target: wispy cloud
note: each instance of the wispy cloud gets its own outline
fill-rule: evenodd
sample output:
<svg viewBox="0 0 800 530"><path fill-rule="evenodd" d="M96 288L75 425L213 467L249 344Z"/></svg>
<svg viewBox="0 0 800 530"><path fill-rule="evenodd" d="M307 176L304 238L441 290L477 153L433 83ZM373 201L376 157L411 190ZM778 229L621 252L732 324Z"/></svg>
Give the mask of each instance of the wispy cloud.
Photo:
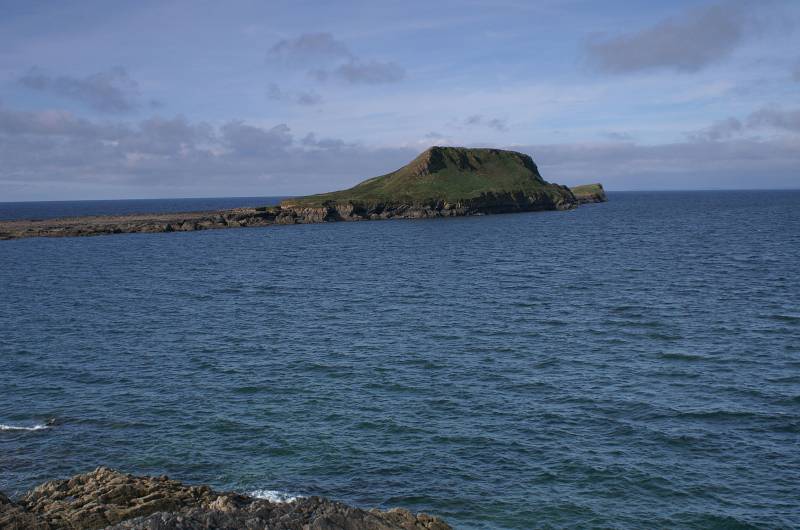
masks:
<svg viewBox="0 0 800 530"><path fill-rule="evenodd" d="M329 33L307 33L292 39L282 39L272 46L268 52L268 59L280 61L284 65L294 68L307 69L310 76L318 81L324 81L335 79L352 84L382 84L400 81L405 78L405 69L393 62L362 58L353 53L345 43L336 39Z"/></svg>
<svg viewBox="0 0 800 530"><path fill-rule="evenodd" d="M704 140L709 141L716 141L728 139L740 133L744 130L745 126L740 120L734 117L730 117L725 119L716 121L711 125L699 131L689 133L689 138L696 141Z"/></svg>
<svg viewBox="0 0 800 530"><path fill-rule="evenodd" d="M271 99L277 101L287 101L295 103L299 105L308 106L312 106L321 104L323 100L322 96L315 91L311 90L306 91L302 90L298 91L291 91L282 89L275 83L269 83L267 90L267 96Z"/></svg>
<svg viewBox="0 0 800 530"><path fill-rule="evenodd" d="M497 118L489 118L479 114L469 116L462 121L465 126L484 126L500 132L504 132L508 130L507 122L505 119Z"/></svg>
<svg viewBox="0 0 800 530"><path fill-rule="evenodd" d="M127 71L121 67L116 67L81 78L66 76L53 76L34 68L18 80L24 86L31 89L46 92L62 97L80 102L97 111L109 113L123 113L135 109L139 104L140 91L138 83L128 75Z"/></svg>
<svg viewBox="0 0 800 530"><path fill-rule="evenodd" d="M379 84L396 82L402 80L405 76L405 70L395 63L391 62L351 60L330 70L318 69L313 71L312 75L319 80L323 81L333 77L354 84L362 83L365 84Z"/></svg>
<svg viewBox="0 0 800 530"><path fill-rule="evenodd" d="M746 36L751 13L747 4L740 2L726 2L712 6L693 9L678 17L668 19L646 29L616 36L600 36L590 39L587 45L587 51L590 61L600 69L612 73L625 73L656 68L665 68L683 72L696 72L730 55Z"/></svg>
<svg viewBox="0 0 800 530"><path fill-rule="evenodd" d="M344 43L336 39L329 33L306 33L292 39L283 39L275 43L268 51L268 58L281 60L287 62L304 62L335 58L343 58L353 57L350 51Z"/></svg>
<svg viewBox="0 0 800 530"><path fill-rule="evenodd" d="M617 141L631 141L634 139L630 133L623 132L611 131L602 133L602 136L610 140Z"/></svg>

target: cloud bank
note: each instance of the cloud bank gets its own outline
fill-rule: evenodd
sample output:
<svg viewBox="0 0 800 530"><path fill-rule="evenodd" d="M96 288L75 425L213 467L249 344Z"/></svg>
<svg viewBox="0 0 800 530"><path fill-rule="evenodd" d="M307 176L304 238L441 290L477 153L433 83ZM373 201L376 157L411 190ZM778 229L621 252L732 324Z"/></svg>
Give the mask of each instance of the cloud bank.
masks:
<svg viewBox="0 0 800 530"><path fill-rule="evenodd" d="M227 190L226 194L287 195L326 191L351 185L367 177L383 174L406 164L420 152L421 146L373 147L332 138L318 138L313 132L298 137L285 123L264 127L233 119L217 126L180 117L147 119L134 123L86 120L66 111L19 111L0 106L0 185L21 197L43 187L63 193L75 186L90 188L117 186L132 189L164 190L188 196ZM733 118L688 136L686 141L657 145L640 145L629 141L511 146L507 147L527 152L535 158L546 179L568 184L600 180L611 189L672 189L722 186L751 181L751 187L796 187L800 162L800 110L763 108L740 120ZM743 133L768 130L781 133L761 138Z"/></svg>
<svg viewBox="0 0 800 530"><path fill-rule="evenodd" d="M627 142L587 143L522 146L518 148L533 156L546 179L571 185L589 182L602 182L610 189L660 189L665 190L730 188L733 181L740 188L796 188L800 171L800 137L784 137L769 139L756 139L746 138L714 142L695 140L656 145L643 145Z"/></svg>
<svg viewBox="0 0 800 530"><path fill-rule="evenodd" d="M406 148L372 148L335 139L318 138L311 133L299 139L285 123L263 128L233 119L216 127L203 122L193 123L183 117L146 119L133 124L91 121L63 111L21 111L0 107L0 186L19 194L47 183L67 189L75 185L119 186L131 188L154 188L184 189L184 196L202 194L204 190L226 189L228 195L261 190L258 194L287 194L329 190L403 165L416 153Z"/></svg>
<svg viewBox="0 0 800 530"><path fill-rule="evenodd" d="M772 106L759 109L751 113L743 120L733 117L718 121L706 128L689 134L689 138L696 141L717 141L732 138L746 133L779 132L800 133L800 109L784 109Z"/></svg>

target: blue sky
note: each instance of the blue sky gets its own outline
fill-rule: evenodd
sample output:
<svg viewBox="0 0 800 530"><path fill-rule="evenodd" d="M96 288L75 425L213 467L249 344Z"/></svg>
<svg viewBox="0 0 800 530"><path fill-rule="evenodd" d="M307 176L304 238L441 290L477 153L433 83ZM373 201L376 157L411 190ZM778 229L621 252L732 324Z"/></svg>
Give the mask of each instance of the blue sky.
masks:
<svg viewBox="0 0 800 530"><path fill-rule="evenodd" d="M271 195L303 194L340 188L400 167L429 145L493 146L531 153L546 180L569 184L602 180L608 189L800 188L800 3L793 1L662 2L516 1L166 2L0 2L0 200Z"/></svg>

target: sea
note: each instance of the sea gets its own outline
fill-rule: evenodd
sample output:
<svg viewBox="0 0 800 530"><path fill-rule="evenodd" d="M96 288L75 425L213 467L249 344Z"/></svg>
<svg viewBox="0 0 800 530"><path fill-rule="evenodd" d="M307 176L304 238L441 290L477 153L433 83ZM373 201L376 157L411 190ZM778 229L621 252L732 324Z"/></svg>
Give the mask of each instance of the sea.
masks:
<svg viewBox="0 0 800 530"><path fill-rule="evenodd" d="M39 483L106 466L282 500L317 494L363 507L403 507L440 516L457 528L674 528L800 528L800 191L713 191L704 192L610 192L608 203L583 206L575 210L439 219L337 223L175 233L0 241L0 490L13 498ZM202 209L260 204L270 198L188 200L1 204L2 218Z"/></svg>

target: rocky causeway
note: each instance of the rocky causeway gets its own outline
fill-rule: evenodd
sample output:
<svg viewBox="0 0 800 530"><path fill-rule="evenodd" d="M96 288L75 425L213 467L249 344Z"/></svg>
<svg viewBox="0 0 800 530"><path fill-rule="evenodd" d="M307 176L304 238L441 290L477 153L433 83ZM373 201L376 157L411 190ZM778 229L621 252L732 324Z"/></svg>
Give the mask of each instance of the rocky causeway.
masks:
<svg viewBox="0 0 800 530"><path fill-rule="evenodd" d="M0 221L0 239L13 239L29 237L60 237L131 233L178 232L214 229L329 222L392 219L415 219L552 210L567 210L586 203L607 201L601 184L591 184L572 188L544 181L530 156L512 151L450 147L434 147L425 151L409 164L392 173L367 180L348 190L288 199L277 206L250 207L216 211L61 218Z"/></svg>

